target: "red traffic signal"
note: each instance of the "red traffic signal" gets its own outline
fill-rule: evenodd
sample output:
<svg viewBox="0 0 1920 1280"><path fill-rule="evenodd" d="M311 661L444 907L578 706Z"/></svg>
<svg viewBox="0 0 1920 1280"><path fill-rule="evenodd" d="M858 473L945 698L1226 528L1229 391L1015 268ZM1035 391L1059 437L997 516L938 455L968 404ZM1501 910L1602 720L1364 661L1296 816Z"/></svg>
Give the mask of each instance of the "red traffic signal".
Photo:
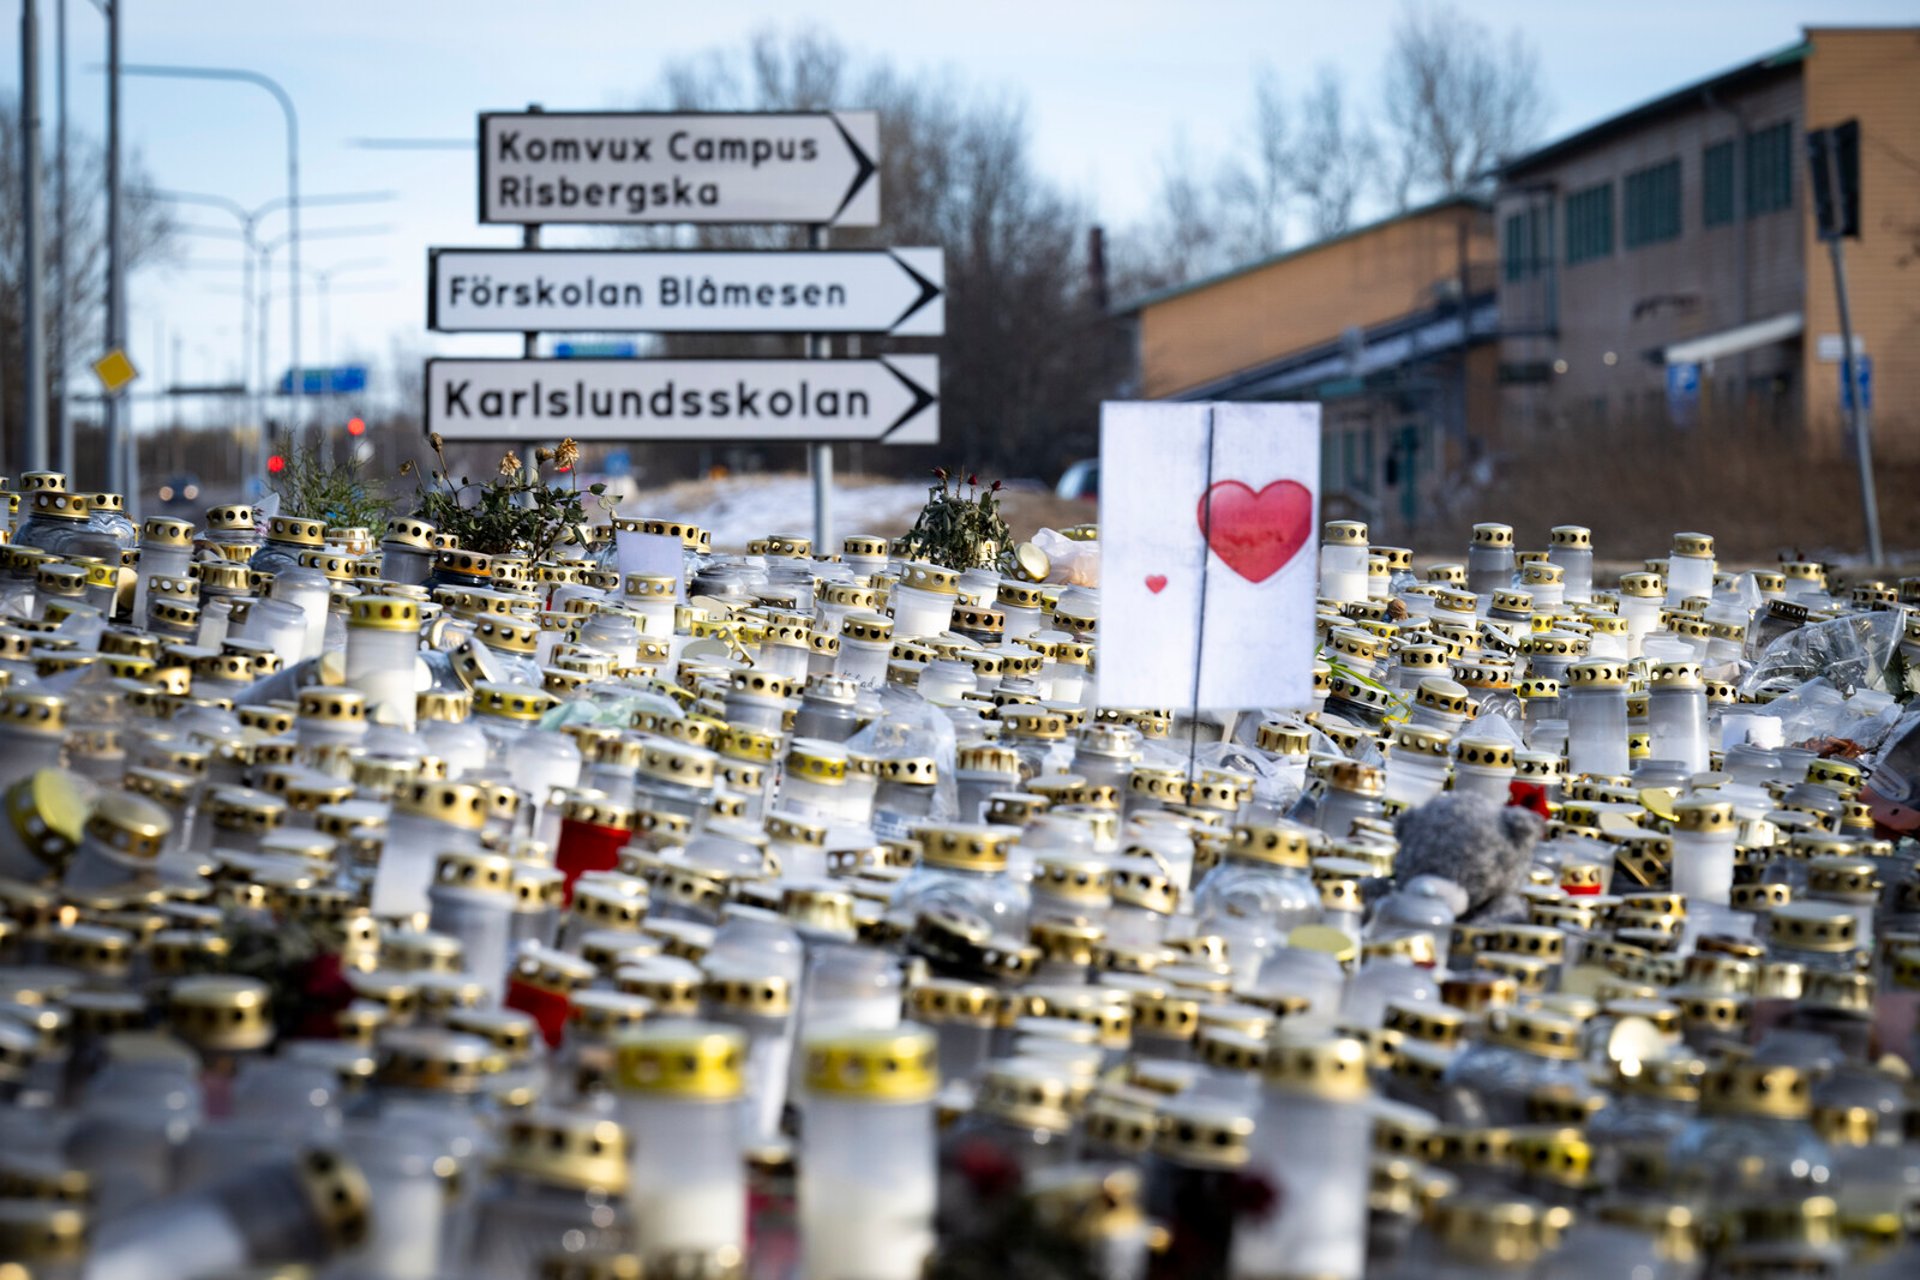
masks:
<svg viewBox="0 0 1920 1280"><path fill-rule="evenodd" d="M357 416L349 419L347 426L348 434L355 437L363 435L366 430L366 424L363 418Z"/></svg>
<svg viewBox="0 0 1920 1280"><path fill-rule="evenodd" d="M274 454L267 459L267 469L270 474L278 475L285 469L286 463L285 459L282 455Z"/></svg>

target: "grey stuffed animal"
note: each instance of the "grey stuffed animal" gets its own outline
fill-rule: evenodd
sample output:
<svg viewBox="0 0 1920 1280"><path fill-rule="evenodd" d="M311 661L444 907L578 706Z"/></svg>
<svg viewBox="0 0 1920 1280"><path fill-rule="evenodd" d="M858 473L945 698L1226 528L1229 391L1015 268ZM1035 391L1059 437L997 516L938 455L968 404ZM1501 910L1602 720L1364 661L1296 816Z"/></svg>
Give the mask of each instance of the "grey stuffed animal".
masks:
<svg viewBox="0 0 1920 1280"><path fill-rule="evenodd" d="M1394 865L1396 881L1403 886L1419 876L1439 877L1459 885L1467 905L1457 916L1462 923L1483 924L1525 920L1528 911L1521 891L1525 886L1533 849L1545 829L1540 816L1521 807L1503 807L1477 796L1444 794L1401 815L1396 824L1399 846Z"/></svg>

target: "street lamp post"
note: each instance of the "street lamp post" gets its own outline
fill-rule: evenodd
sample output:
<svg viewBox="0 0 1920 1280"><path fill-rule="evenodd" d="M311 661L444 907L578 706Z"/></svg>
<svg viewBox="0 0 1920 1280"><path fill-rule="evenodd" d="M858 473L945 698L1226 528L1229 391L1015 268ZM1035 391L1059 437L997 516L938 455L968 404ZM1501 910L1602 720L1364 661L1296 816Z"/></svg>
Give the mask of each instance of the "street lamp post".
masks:
<svg viewBox="0 0 1920 1280"><path fill-rule="evenodd" d="M269 448L265 409L268 385L264 296L267 286L263 279L258 365L255 370L260 391L254 393L254 379L245 372L254 347L249 332L252 324L256 254L266 258L256 234L263 219L290 207L286 198L271 199L250 210L230 198L214 194L150 188L144 194L161 199L219 209L236 219L240 229L238 236L243 244L242 323L242 378L247 390L247 402L256 424L253 476L263 476ZM308 195L303 202L307 208L381 202L396 198L392 191ZM318 232L308 231L308 238L326 237L331 233L324 229ZM347 228L349 234L364 234L372 228Z"/></svg>
<svg viewBox="0 0 1920 1280"><path fill-rule="evenodd" d="M39 32L36 0L23 0L20 27L21 49L21 92L20 133L22 174L23 266L23 363L25 420L23 445L27 470L45 470L48 455L44 257L45 226L41 187Z"/></svg>
<svg viewBox="0 0 1920 1280"><path fill-rule="evenodd" d="M297 373L300 367L300 249L299 142L297 113L291 98L277 81L261 73L242 69L146 64L132 64L118 69L126 74L162 78L180 78L237 82L255 85L272 95L282 110L285 119L287 140L287 192L285 204L289 220L289 287L291 300L289 329L291 362ZM117 83L118 75L110 68L110 84ZM298 401L296 397L293 418L298 416ZM117 45L109 61L117 61ZM296 385L292 392L297 398L301 390Z"/></svg>

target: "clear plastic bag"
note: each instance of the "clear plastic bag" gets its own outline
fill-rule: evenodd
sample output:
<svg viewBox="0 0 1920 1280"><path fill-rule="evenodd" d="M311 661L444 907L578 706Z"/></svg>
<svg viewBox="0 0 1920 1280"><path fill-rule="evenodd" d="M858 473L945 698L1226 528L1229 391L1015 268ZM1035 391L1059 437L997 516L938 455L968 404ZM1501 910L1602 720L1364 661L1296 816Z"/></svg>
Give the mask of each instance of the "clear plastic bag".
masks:
<svg viewBox="0 0 1920 1280"><path fill-rule="evenodd" d="M1741 693L1787 693L1819 677L1848 695L1858 689L1887 690L1889 669L1902 635L1902 615L1892 611L1852 615L1796 628L1769 644L1739 685Z"/></svg>

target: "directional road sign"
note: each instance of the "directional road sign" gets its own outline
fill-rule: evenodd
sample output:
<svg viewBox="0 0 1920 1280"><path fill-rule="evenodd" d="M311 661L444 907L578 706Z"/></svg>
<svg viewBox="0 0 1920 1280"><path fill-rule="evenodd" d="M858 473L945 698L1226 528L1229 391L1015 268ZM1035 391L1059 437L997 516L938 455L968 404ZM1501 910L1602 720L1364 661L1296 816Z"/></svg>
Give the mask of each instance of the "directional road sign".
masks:
<svg viewBox="0 0 1920 1280"><path fill-rule="evenodd" d="M877 114L850 112L664 114L660 113L485 113L479 117L481 223L796 223L871 227L879 221Z"/></svg>
<svg viewBox="0 0 1920 1280"><path fill-rule="evenodd" d="M944 332L943 252L936 248L799 251L507 250L446 248L430 250L428 328L442 332L627 331L698 333L823 332L936 336Z"/></svg>
<svg viewBox="0 0 1920 1280"><path fill-rule="evenodd" d="M360 365L323 367L302 367L299 392L303 395L348 394L365 391L367 383L367 368ZM292 394L294 388L293 369L284 370L277 385L278 393L284 395Z"/></svg>
<svg viewBox="0 0 1920 1280"><path fill-rule="evenodd" d="M677 359L673 360L431 359L426 362L426 429L455 441L573 438L584 441L699 440L758 441L876 441L894 444L929 444L938 442L938 362L931 355L897 355L874 359L810 360Z"/></svg>

